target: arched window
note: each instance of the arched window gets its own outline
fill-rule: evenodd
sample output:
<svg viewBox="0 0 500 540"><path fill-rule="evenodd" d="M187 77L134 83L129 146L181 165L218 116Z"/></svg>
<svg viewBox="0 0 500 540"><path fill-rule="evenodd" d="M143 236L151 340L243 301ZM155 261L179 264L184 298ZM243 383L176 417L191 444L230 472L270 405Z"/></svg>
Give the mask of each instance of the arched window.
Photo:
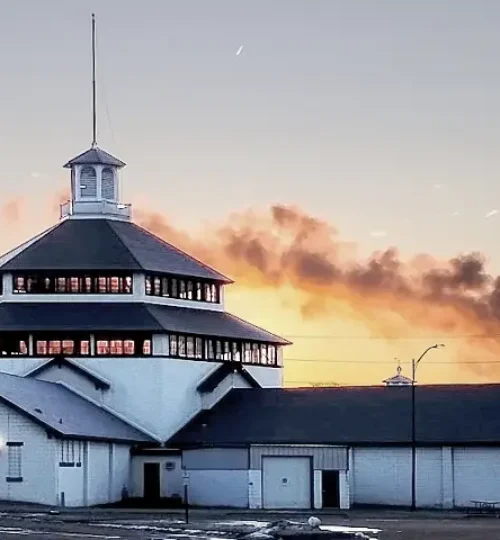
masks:
<svg viewBox="0 0 500 540"><path fill-rule="evenodd" d="M114 173L111 168L104 168L102 171L101 182L102 188L102 198L109 200L115 200L115 190Z"/></svg>
<svg viewBox="0 0 500 540"><path fill-rule="evenodd" d="M97 180L96 171L94 167L86 166L81 169L80 176L80 196L83 198L96 198L97 194Z"/></svg>

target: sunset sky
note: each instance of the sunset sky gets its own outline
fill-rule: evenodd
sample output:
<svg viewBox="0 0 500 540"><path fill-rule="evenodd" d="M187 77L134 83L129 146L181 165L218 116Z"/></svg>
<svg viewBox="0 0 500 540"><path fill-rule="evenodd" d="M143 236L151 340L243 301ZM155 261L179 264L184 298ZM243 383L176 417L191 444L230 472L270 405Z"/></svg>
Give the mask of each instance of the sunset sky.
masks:
<svg viewBox="0 0 500 540"><path fill-rule="evenodd" d="M423 0L414 3L397 0L151 0L135 1L0 0L0 144L2 160L1 252L10 248L58 220L58 201L70 183L62 164L90 146L90 12L96 11L98 35L98 144L129 164L122 174L123 200L134 204L136 221L204 259L237 281L226 293L227 309L295 342L286 352L287 384L373 384L394 373L398 356L407 375L410 359L435 342L444 342L447 348L429 353L418 375L420 382L500 381L500 338L485 337L500 333L500 294L489 275L500 275L500 151L500 2L493 0ZM479 254L448 265L449 259L473 252Z"/></svg>

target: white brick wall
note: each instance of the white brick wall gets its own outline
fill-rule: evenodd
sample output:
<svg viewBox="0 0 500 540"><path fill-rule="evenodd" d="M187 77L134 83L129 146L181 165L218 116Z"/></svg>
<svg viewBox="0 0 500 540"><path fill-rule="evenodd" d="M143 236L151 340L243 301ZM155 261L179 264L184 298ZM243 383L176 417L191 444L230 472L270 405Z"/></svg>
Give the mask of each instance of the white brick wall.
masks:
<svg viewBox="0 0 500 540"><path fill-rule="evenodd" d="M354 478L354 487L353 500L354 504L385 505L411 505L411 453L409 448L387 448L355 448L350 468Z"/></svg>
<svg viewBox="0 0 500 540"><path fill-rule="evenodd" d="M56 461L57 441L48 438L45 430L20 414L0 403L0 500L6 500L28 502L33 502L50 505L57 505L56 492ZM7 441L16 442L23 442L22 451L22 482L7 482L6 478L8 474L8 451L6 445Z"/></svg>
<svg viewBox="0 0 500 540"><path fill-rule="evenodd" d="M471 501L475 500L490 501L500 501L500 449L496 448L453 448L453 455L454 477L454 504L459 507L468 506L472 506Z"/></svg>

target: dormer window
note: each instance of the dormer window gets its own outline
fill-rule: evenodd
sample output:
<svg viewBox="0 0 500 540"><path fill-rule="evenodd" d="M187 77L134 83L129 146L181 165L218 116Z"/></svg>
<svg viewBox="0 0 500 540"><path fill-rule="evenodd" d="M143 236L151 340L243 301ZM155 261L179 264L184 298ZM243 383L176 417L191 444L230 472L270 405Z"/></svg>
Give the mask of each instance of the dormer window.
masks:
<svg viewBox="0 0 500 540"><path fill-rule="evenodd" d="M85 166L81 168L80 179L80 194L81 198L97 198L97 178L96 169L91 166Z"/></svg>

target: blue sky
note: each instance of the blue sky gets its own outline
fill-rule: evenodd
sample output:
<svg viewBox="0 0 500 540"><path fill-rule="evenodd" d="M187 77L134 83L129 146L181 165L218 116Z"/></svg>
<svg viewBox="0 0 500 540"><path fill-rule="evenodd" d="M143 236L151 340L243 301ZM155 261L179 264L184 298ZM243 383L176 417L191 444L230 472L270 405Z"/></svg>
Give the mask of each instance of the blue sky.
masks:
<svg viewBox="0 0 500 540"><path fill-rule="evenodd" d="M91 139L90 98L90 13L96 11L98 29L98 59L99 145L128 163L123 176L124 199L162 213L185 228L197 228L202 222L223 220L230 212L277 203L295 204L337 226L344 238L355 240L367 251L397 244L405 255L425 251L444 258L460 251L481 250L490 257L493 271L500 271L500 253L496 245L500 215L484 218L487 213L500 207L500 61L500 3L495 0L422 0L418 2L395 0L244 0L145 0L139 3L126 0L71 2L64 0L0 0L0 141L4 198L21 197L39 201L70 182L60 165L89 146ZM33 234L46 221L32 214L11 233L13 241ZM370 231L387 231L386 237L372 238Z"/></svg>

